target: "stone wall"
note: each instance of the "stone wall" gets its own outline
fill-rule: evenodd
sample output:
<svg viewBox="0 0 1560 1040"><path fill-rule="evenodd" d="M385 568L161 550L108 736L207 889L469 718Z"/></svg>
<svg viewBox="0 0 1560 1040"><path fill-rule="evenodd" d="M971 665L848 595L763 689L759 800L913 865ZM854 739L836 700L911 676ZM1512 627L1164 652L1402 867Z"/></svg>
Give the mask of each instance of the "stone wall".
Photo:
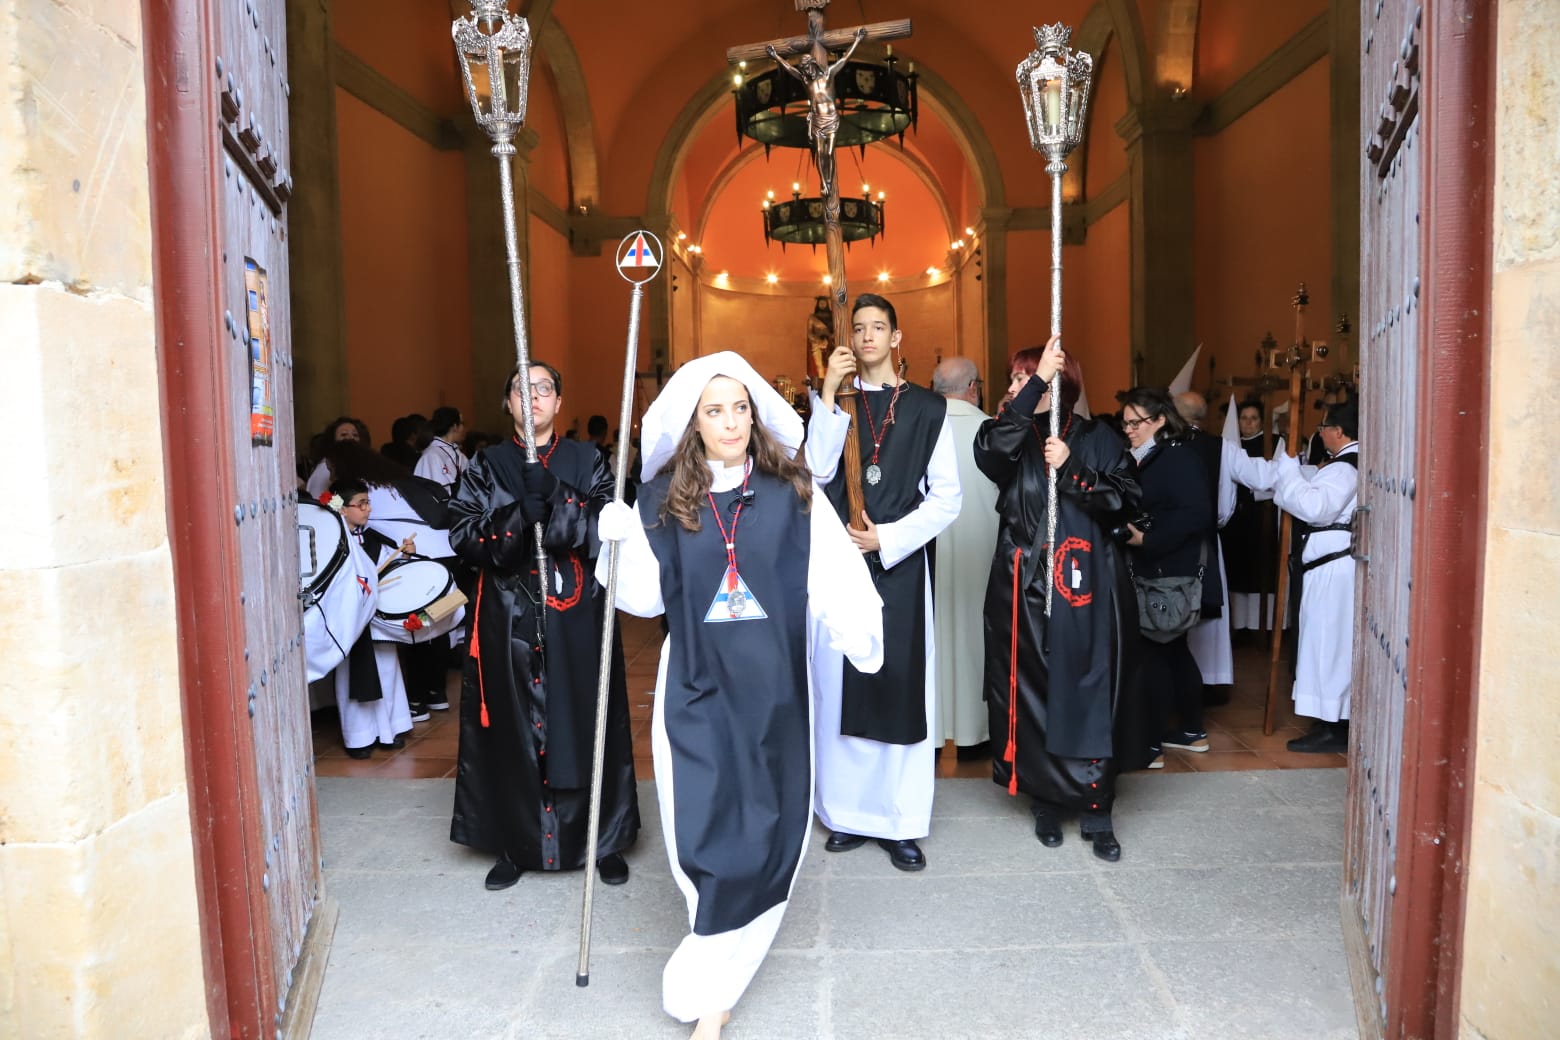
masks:
<svg viewBox="0 0 1560 1040"><path fill-rule="evenodd" d="M0 635L0 978L0 1038L203 1036L208 1033L182 727L153 308L146 121L139 4L131 0L0 0L0 288L0 408L10 435L5 476L9 500L0 514L0 596L7 605Z"/></svg>
<svg viewBox="0 0 1560 1040"><path fill-rule="evenodd" d="M1554 753L1554 734L1560 731L1560 702L1553 685L1560 674L1560 646L1554 638L1553 620L1560 580L1560 464L1549 431L1560 402L1560 169L1554 160L1560 145L1560 75L1552 62L1560 37L1553 0L1502 0L1497 15L1495 168L1489 491L1474 798L1463 956L1460 1036L1482 1040L1514 1040L1553 1035L1560 1004L1560 898L1560 757Z"/></svg>

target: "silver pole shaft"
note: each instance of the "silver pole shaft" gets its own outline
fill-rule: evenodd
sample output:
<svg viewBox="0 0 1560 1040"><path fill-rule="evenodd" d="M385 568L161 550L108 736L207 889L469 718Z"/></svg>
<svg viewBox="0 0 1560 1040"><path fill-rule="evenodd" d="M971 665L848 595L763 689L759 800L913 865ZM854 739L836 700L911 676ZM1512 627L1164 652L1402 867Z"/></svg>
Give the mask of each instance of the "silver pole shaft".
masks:
<svg viewBox="0 0 1560 1040"><path fill-rule="evenodd" d="M510 296L518 370L523 396L522 420L527 462L535 464L538 458L535 442L533 406L529 372L530 364L526 328L520 258L517 240L512 178L512 158L516 149L507 137L494 143L492 153L499 161L501 201L510 286ZM544 530L539 520L532 526L536 555L538 597L536 603L537 631L537 646L544 646L546 598L549 581L546 552L543 544ZM533 661L539 664L540 659L533 655Z"/></svg>
<svg viewBox="0 0 1560 1040"><path fill-rule="evenodd" d="M576 986L588 986L593 899L604 771L604 751L611 679L619 556L619 542L608 542L608 568L602 629L588 822L588 841ZM632 290L622 394L614 487L614 502L623 502L628 466L627 448L631 427L641 303L644 293L643 283L635 283Z"/></svg>
<svg viewBox="0 0 1560 1040"><path fill-rule="evenodd" d="M1050 331L1053 338L1062 332L1062 178L1067 166L1061 161L1054 161L1046 167L1052 178L1051 222L1051 302ZM1046 582L1045 615L1051 617L1054 581L1051 575L1055 551L1058 505L1057 476L1055 467L1048 467L1047 497ZM1059 438L1061 434L1061 375L1059 370L1050 380L1049 436Z"/></svg>

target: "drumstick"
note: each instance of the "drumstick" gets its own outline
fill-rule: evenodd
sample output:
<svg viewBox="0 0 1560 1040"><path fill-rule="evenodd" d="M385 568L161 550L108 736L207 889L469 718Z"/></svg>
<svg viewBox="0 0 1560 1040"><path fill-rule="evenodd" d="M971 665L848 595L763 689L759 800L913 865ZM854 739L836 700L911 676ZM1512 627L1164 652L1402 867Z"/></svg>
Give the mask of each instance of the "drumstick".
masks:
<svg viewBox="0 0 1560 1040"><path fill-rule="evenodd" d="M376 573L382 574L388 566L405 553L402 549L398 548L379 565Z"/></svg>

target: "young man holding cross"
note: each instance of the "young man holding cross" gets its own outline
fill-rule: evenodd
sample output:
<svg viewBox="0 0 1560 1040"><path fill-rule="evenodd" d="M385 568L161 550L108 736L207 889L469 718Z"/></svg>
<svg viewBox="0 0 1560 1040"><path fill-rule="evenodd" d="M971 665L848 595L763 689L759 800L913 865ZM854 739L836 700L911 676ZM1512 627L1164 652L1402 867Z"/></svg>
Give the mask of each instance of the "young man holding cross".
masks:
<svg viewBox="0 0 1560 1040"><path fill-rule="evenodd" d="M901 379L894 356L902 337L892 303L879 296L865 293L854 302L852 350L836 349L829 360L820 393L813 400L805 451L807 462L866 560L883 604L885 654L881 671L868 675L828 654L815 659L816 811L832 833L825 846L831 852L849 851L875 837L900 870L919 871L927 864L916 840L929 834L937 746L929 726L935 710L935 668L930 573L930 544L958 515L961 503L958 464L943 398ZM835 406L836 394L848 378L860 389L858 417L865 510L860 517L849 517L842 455L850 428L849 418Z"/></svg>

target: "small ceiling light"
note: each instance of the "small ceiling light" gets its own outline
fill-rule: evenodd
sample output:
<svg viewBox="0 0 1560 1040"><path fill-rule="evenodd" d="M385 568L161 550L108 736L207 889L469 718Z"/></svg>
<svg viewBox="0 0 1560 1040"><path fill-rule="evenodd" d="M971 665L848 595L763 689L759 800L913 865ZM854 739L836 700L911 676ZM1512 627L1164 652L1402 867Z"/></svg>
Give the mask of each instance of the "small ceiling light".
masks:
<svg viewBox="0 0 1560 1040"><path fill-rule="evenodd" d="M935 266L929 266L926 271L926 274L930 277L934 278L938 277L941 273L940 269Z"/></svg>
<svg viewBox="0 0 1560 1040"><path fill-rule="evenodd" d="M739 87L743 85L743 76L739 73L734 73L732 77L733 85Z"/></svg>
<svg viewBox="0 0 1560 1040"><path fill-rule="evenodd" d="M676 238L680 241L686 240L687 236L686 232L679 231Z"/></svg>
<svg viewBox="0 0 1560 1040"><path fill-rule="evenodd" d="M890 274L886 271L880 271L877 277L877 281L880 283L888 283L890 280Z"/></svg>
<svg viewBox="0 0 1560 1040"><path fill-rule="evenodd" d="M829 272L822 275L822 283L826 286L832 285L832 276Z"/></svg>
<svg viewBox="0 0 1560 1040"><path fill-rule="evenodd" d="M767 191L767 198L772 200L776 197L774 190L771 189Z"/></svg>
<svg viewBox="0 0 1560 1040"><path fill-rule="evenodd" d="M762 202L762 208L766 210L769 209L771 204L770 200L766 198Z"/></svg>
<svg viewBox="0 0 1560 1040"><path fill-rule="evenodd" d="M880 190L878 193L878 200L881 201L886 200L886 191Z"/></svg>
<svg viewBox="0 0 1560 1040"><path fill-rule="evenodd" d="M966 227L965 230L966 236L973 238L975 235L975 229L972 227Z"/></svg>
<svg viewBox="0 0 1560 1040"><path fill-rule="evenodd" d="M770 285L778 284L779 280L777 273L771 272L766 275L766 282Z"/></svg>
<svg viewBox="0 0 1560 1040"><path fill-rule="evenodd" d="M729 272L725 271L721 271L716 276L716 282L724 284L729 280Z"/></svg>
<svg viewBox="0 0 1560 1040"><path fill-rule="evenodd" d="M865 196L870 194L870 185L864 182L862 185L862 194Z"/></svg>

